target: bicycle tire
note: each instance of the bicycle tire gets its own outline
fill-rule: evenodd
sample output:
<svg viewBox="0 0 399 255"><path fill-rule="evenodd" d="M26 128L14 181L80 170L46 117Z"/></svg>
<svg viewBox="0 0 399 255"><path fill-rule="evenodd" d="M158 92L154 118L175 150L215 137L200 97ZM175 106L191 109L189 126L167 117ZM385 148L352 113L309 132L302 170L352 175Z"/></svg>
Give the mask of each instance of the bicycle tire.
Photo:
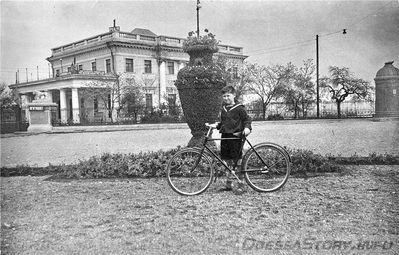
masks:
<svg viewBox="0 0 399 255"><path fill-rule="evenodd" d="M170 160L167 167L167 179L170 186L174 191L181 195L189 196L198 195L206 191L212 182L214 173L213 172L212 162L207 155L201 153L198 149L187 148L177 152Z"/></svg>
<svg viewBox="0 0 399 255"><path fill-rule="evenodd" d="M271 143L264 143L256 145L245 154L243 162L243 166L244 176L246 181L250 187L259 192L272 192L277 190L284 186L289 177L291 169L291 162L290 157L286 150L278 145Z"/></svg>

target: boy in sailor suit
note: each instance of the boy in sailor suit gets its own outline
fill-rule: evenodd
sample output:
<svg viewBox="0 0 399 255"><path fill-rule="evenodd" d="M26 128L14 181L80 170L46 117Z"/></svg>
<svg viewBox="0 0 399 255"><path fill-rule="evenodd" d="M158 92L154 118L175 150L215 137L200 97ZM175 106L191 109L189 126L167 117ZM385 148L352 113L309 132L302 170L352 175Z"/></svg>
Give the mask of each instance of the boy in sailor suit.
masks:
<svg viewBox="0 0 399 255"><path fill-rule="evenodd" d="M248 136L251 132L252 129L251 124L251 120L242 104L236 104L235 101L236 92L234 86L229 85L222 88L223 100L223 105L221 113L221 121L215 127L220 131L222 138L234 138L241 137L241 135ZM221 158L227 162L230 166L234 164L237 159L237 169L240 170L242 153L242 145L243 141L240 139L236 139L232 140L221 140ZM232 182L228 175L227 177L226 186L223 190L232 190ZM243 192L244 190L239 186L238 192Z"/></svg>

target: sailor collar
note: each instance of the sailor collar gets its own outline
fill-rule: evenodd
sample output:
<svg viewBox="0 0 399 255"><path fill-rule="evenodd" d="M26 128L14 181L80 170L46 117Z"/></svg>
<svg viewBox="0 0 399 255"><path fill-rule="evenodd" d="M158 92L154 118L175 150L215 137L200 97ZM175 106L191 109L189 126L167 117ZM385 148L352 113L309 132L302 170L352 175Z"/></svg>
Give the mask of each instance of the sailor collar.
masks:
<svg viewBox="0 0 399 255"><path fill-rule="evenodd" d="M223 109L227 112L228 112L236 108L241 105L243 104L237 104L233 106L229 109L226 108L226 106L223 106Z"/></svg>

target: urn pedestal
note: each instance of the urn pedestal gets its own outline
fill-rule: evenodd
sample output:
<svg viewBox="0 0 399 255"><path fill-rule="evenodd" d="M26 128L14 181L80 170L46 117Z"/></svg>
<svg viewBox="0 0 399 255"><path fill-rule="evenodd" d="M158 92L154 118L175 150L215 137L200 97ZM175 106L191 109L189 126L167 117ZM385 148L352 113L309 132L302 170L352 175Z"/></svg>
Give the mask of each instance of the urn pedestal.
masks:
<svg viewBox="0 0 399 255"><path fill-rule="evenodd" d="M35 100L32 102L27 104L27 107L29 119L29 123L28 132L40 132L51 131L53 127L52 122L56 120L57 114L57 104L50 102L35 102Z"/></svg>

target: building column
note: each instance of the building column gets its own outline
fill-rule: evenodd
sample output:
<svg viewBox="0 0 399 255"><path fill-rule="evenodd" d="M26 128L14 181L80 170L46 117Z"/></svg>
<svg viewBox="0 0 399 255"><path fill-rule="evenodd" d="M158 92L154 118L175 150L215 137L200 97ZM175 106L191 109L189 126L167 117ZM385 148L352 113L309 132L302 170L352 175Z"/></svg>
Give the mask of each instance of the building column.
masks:
<svg viewBox="0 0 399 255"><path fill-rule="evenodd" d="M160 68L159 72L160 78L159 83L160 81L159 88L159 106L160 108L163 103L166 103L166 101L164 97L166 94L166 66L165 61L161 61L160 65L159 69Z"/></svg>
<svg viewBox="0 0 399 255"><path fill-rule="evenodd" d="M72 88L72 115L73 123L80 123L80 110L79 101L78 88Z"/></svg>
<svg viewBox="0 0 399 255"><path fill-rule="evenodd" d="M20 94L21 106L22 109L25 109L28 102L28 96L25 94Z"/></svg>
<svg viewBox="0 0 399 255"><path fill-rule="evenodd" d="M67 123L67 104L66 93L66 89L60 89L60 115L61 123Z"/></svg>
<svg viewBox="0 0 399 255"><path fill-rule="evenodd" d="M21 108L24 112L25 110L25 117L28 122L29 122L30 118L29 111L27 104L29 103L29 95L25 94L20 94L21 102Z"/></svg>

